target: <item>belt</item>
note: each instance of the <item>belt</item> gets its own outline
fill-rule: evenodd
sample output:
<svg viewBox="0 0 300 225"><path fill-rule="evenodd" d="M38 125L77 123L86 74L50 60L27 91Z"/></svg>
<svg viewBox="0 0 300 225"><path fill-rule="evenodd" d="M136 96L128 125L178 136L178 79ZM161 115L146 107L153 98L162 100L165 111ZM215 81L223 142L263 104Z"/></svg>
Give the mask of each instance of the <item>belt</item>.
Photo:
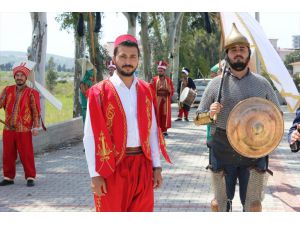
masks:
<svg viewBox="0 0 300 225"><path fill-rule="evenodd" d="M126 155L136 155L143 154L143 151L141 146L137 147L127 147L126 150Z"/></svg>

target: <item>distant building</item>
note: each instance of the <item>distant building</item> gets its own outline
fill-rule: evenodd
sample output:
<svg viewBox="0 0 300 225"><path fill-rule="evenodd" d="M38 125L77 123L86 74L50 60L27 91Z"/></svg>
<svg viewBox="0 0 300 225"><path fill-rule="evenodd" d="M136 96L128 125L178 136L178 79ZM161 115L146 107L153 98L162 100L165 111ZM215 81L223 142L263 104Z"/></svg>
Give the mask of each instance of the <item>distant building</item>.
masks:
<svg viewBox="0 0 300 225"><path fill-rule="evenodd" d="M293 35L293 48L298 49L300 49L300 35Z"/></svg>
<svg viewBox="0 0 300 225"><path fill-rule="evenodd" d="M279 55L283 62L285 61L287 55L288 55L294 52L296 49L290 48L278 48L277 51Z"/></svg>
<svg viewBox="0 0 300 225"><path fill-rule="evenodd" d="M112 57L113 55L114 46L114 42L112 41L113 42L108 42L104 44L104 48L108 51L109 56Z"/></svg>
<svg viewBox="0 0 300 225"><path fill-rule="evenodd" d="M293 68L293 76L298 76L299 78L300 74L300 61L295 62L288 64L291 65Z"/></svg>
<svg viewBox="0 0 300 225"><path fill-rule="evenodd" d="M292 53L296 50L298 49L292 48L282 48L278 47L278 43L277 45L278 39L273 38L275 39L273 39L269 39L269 40L274 48L277 52L282 60L284 62L286 58L286 56Z"/></svg>
<svg viewBox="0 0 300 225"><path fill-rule="evenodd" d="M274 48L277 50L278 47L277 46L278 39L269 39L269 40Z"/></svg>

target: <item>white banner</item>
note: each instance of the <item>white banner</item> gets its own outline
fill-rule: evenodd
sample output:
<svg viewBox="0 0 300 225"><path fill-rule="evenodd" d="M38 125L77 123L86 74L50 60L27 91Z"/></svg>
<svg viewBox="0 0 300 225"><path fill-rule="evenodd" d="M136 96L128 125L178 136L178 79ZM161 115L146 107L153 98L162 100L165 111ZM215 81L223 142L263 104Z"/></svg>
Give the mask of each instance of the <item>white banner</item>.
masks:
<svg viewBox="0 0 300 225"><path fill-rule="evenodd" d="M63 109L62 108L62 103L54 96L45 88L40 84L36 81L35 82L35 86L42 95L54 106L59 110Z"/></svg>

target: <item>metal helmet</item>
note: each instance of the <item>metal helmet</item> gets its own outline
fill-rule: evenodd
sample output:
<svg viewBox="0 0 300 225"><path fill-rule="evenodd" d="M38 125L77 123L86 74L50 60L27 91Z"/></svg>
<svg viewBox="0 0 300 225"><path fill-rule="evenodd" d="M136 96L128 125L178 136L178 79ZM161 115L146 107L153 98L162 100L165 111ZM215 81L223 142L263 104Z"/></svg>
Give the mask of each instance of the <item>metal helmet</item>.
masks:
<svg viewBox="0 0 300 225"><path fill-rule="evenodd" d="M245 46L250 47L250 44L247 38L240 33L237 28L234 22L232 25L232 29L228 36L225 38L225 42L224 47L226 52L231 46L235 45L240 44L247 45Z"/></svg>

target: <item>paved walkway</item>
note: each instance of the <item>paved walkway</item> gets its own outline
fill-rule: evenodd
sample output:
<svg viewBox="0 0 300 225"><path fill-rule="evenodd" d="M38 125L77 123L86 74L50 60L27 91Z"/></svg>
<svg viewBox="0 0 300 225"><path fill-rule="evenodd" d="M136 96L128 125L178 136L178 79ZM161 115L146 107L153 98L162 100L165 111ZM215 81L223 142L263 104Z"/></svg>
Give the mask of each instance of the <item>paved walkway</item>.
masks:
<svg viewBox="0 0 300 225"><path fill-rule="evenodd" d="M23 170L20 164L17 165L17 176L15 180L15 184L11 186L0 187L0 212L9 211L21 211L25 212L32 211L94 211L92 196L89 186L90 182L82 143L74 143L74 144L42 154L36 156L37 177L36 186L30 188L26 186L23 177ZM164 180L164 184L163 188L155 192L155 211L178 211L183 212L188 211L195 212L210 211L209 205L212 198L212 193L210 183L210 174L205 168L208 162L208 154L206 146L204 142L206 133L205 126L196 127L192 122L173 122L173 128L169 129L169 136L166 140L170 156L173 162L172 166L163 163L164 168L163 172ZM274 176L269 178L268 186L263 204L264 211L300 211L300 153L291 153L286 138L286 133L288 128L291 124L294 114L285 113L285 135L277 150L270 156L270 169L274 172ZM236 196L233 202L233 211L241 211L241 207L239 203L238 192L236 192ZM176 117L177 113L177 107L174 103L172 113L173 121ZM193 116L195 109L193 108L190 115ZM286 111L285 106L282 110Z"/></svg>

